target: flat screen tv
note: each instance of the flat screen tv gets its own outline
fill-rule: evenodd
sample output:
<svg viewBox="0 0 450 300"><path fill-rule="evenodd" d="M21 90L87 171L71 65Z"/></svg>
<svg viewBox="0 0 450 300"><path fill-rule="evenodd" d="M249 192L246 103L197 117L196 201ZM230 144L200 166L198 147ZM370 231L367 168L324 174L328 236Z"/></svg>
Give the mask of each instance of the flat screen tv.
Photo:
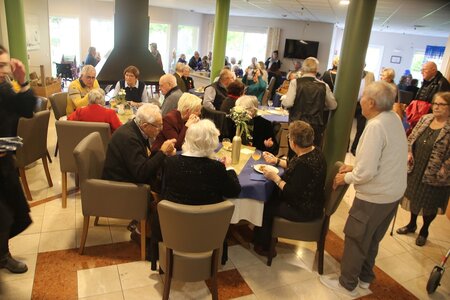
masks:
<svg viewBox="0 0 450 300"><path fill-rule="evenodd" d="M290 39L286 39L284 51L284 57L287 58L305 59L308 57L317 57L319 42L315 41L300 40Z"/></svg>

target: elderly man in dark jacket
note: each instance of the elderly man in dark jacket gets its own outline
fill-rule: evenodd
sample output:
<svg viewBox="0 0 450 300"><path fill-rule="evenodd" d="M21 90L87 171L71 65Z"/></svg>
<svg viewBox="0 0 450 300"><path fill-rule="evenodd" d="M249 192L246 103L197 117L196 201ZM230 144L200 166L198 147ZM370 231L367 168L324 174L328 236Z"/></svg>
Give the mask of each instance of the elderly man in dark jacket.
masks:
<svg viewBox="0 0 450 300"><path fill-rule="evenodd" d="M450 85L446 78L442 74L442 73L437 70L437 65L433 62L430 61L423 64L421 72L423 76L423 82L421 87L418 91L415 99L426 101L431 103L433 97L437 92L450 91Z"/></svg>
<svg viewBox="0 0 450 300"><path fill-rule="evenodd" d="M14 259L9 252L9 239L17 235L26 229L32 223L29 213L30 210L22 189L19 179L12 152L0 152L0 268L5 268L14 273L23 273L28 270L27 265ZM0 137L8 137L16 135L17 123L19 117L32 117L36 99L33 95L28 82L25 78L25 67L19 60L13 59L10 60L8 52L4 47L0 45ZM20 89L17 94L13 89L7 78L11 73L20 85Z"/></svg>

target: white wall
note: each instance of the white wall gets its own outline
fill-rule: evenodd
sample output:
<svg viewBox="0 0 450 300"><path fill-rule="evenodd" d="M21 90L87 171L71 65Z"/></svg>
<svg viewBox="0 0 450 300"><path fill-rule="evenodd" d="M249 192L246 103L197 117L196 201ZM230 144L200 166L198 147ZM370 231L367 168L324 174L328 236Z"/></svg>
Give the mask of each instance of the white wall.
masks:
<svg viewBox="0 0 450 300"><path fill-rule="evenodd" d="M9 47L7 31L7 27L5 11L4 0L0 0L0 44L7 48L8 49Z"/></svg>
<svg viewBox="0 0 450 300"><path fill-rule="evenodd" d="M371 31L371 36L369 41L369 45L380 45L384 47L383 56L381 62L381 67L386 67L393 68L396 73L395 81L397 84L406 69L410 69L412 61L415 51L421 50L424 51L427 45L440 46L446 46L447 38L403 34ZM334 50L336 53L340 53L343 35L343 29L338 29L336 33L336 40L334 44ZM401 64L390 63L391 56L401 56ZM374 74L377 76L379 74L380 70ZM419 81L422 79L418 77Z"/></svg>
<svg viewBox="0 0 450 300"><path fill-rule="evenodd" d="M278 49L282 62L281 70L286 72L294 68L293 65L293 59L284 59L283 57L285 41L287 39L299 39L319 41L318 58L321 63L319 69L321 73L329 68L327 65L331 43L333 35L334 25L329 23L310 22L276 19L249 17L239 17L231 16L229 20L229 26L237 26L249 28L259 28L257 29L272 27L281 28L279 47ZM205 15L204 23L203 27L207 28L207 24L214 21L214 15ZM207 48L207 42L205 37L202 49L211 50ZM266 41L261 41L261 46L266 47ZM258 57L258 60L266 60L267 58Z"/></svg>

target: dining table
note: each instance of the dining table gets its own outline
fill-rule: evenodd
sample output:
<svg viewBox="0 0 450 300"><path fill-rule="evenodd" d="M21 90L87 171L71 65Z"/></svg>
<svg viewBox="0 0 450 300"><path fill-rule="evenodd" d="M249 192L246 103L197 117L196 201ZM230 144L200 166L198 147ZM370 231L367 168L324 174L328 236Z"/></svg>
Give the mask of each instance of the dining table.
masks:
<svg viewBox="0 0 450 300"><path fill-rule="evenodd" d="M268 201L276 187L274 182L265 178L264 176L256 171L254 167L259 164L266 164L263 158L256 160L252 159L252 155L256 150L256 148L248 146L241 146L240 158L238 164L232 164L231 166L235 171L237 173L239 182L241 186L241 191L237 198L229 199L235 206L235 209L230 224L236 224L242 220L246 220L256 226L262 226L263 213L264 209L264 203ZM226 158L231 160L231 151L220 144L219 149L214 155L218 159ZM283 170L282 168L278 167L279 174L282 174Z"/></svg>

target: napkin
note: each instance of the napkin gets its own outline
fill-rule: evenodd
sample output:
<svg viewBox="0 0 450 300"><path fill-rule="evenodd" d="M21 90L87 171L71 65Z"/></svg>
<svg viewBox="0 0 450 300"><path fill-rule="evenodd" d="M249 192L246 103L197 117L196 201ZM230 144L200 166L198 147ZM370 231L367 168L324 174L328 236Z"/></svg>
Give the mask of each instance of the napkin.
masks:
<svg viewBox="0 0 450 300"><path fill-rule="evenodd" d="M267 181L267 180L264 176L263 174L255 173L251 173L250 176L250 180L259 181Z"/></svg>

